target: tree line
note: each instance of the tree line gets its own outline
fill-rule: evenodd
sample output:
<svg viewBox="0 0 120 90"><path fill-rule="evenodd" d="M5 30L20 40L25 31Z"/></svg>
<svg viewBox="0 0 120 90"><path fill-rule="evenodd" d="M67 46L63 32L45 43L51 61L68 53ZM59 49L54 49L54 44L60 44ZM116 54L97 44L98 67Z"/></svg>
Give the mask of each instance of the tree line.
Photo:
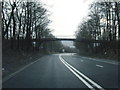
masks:
<svg viewBox="0 0 120 90"><path fill-rule="evenodd" d="M45 8L43 3L39 1L35 0L31 0L30 2L27 0L21 1L23 0L10 0L6 1L2 1L2 31L3 47L5 48L9 47L8 48L19 50L24 50L28 51L31 50L39 50L39 48L43 46L40 45L44 45L45 48L45 43L43 44L40 42L34 42L31 40L35 39L39 40L43 38L56 38L51 34L51 30L48 27L49 23L51 22L48 17L49 17L49 11ZM57 45L60 46L60 44ZM60 43L59 41L58 43Z"/></svg>
<svg viewBox="0 0 120 90"><path fill-rule="evenodd" d="M103 54L107 54L111 55L114 54L118 55L118 54L120 50L120 42L119 44L120 38L120 2L115 1L107 2L107 0L106 0L99 2L100 1L95 2L90 5L90 12L88 16L78 27L78 29L76 33L76 38L77 40L84 39L93 40L104 41L101 43L102 42L94 43L87 43L75 42L76 49L77 47L81 53L88 53L95 54L93 53Z"/></svg>

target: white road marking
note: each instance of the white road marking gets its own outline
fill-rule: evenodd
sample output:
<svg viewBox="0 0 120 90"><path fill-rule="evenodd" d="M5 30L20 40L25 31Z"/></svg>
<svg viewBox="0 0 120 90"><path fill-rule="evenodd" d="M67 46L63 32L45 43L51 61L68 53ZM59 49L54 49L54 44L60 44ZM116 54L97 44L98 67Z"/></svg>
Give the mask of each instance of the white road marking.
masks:
<svg viewBox="0 0 120 90"><path fill-rule="evenodd" d="M103 59L99 60L93 58L85 57L80 57L84 59L89 59L95 61L102 62L110 64L119 65L119 62L112 61L102 60Z"/></svg>
<svg viewBox="0 0 120 90"><path fill-rule="evenodd" d="M80 76L73 70L69 67L61 56L59 56L59 58L61 61L72 73L80 80L89 88L92 90L96 90L87 82Z"/></svg>
<svg viewBox="0 0 120 90"><path fill-rule="evenodd" d="M2 68L2 72L3 71L6 69Z"/></svg>
<svg viewBox="0 0 120 90"><path fill-rule="evenodd" d="M103 68L105 66L99 65L96 64L97 67Z"/></svg>
<svg viewBox="0 0 120 90"><path fill-rule="evenodd" d="M6 82L6 81L14 76L28 67L33 64L37 62L38 61L40 60L38 58L36 61L32 62L29 64L28 64L17 71L4 78L3 79L2 81L3 83Z"/></svg>
<svg viewBox="0 0 120 90"><path fill-rule="evenodd" d="M81 60L82 63L84 60Z"/></svg>
<svg viewBox="0 0 120 90"><path fill-rule="evenodd" d="M87 85L85 80L82 77L84 77L86 80L88 80L90 83L97 87L98 89L100 89L100 90L106 90L92 80L83 74L83 73L82 73L75 68L73 66L66 62L65 60L61 57L61 55L59 55L59 57L61 61L64 62L65 66L68 68L69 67L70 69L69 69L70 71L72 70L72 71L74 71L75 73L71 72L76 75L77 74L77 78L79 76L80 77L80 75L83 76L81 77L84 81L83 82L87 86L88 85L88 87L91 89L94 90L94 88L87 82ZM81 81L82 81L80 78ZM71 69L71 70L70 69ZM78 74L79 74L79 75ZM85 81L85 82L84 82ZM89 86L90 85L90 86ZM92 87L92 88L91 87Z"/></svg>

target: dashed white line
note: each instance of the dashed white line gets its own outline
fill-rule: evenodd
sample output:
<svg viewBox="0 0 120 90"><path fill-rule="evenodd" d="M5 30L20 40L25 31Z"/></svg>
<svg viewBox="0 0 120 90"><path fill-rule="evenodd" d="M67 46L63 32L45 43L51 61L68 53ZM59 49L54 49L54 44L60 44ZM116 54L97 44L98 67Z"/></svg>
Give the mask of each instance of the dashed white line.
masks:
<svg viewBox="0 0 120 90"><path fill-rule="evenodd" d="M99 65L96 64L97 67L103 68L105 66Z"/></svg>
<svg viewBox="0 0 120 90"><path fill-rule="evenodd" d="M81 60L82 63L84 60Z"/></svg>
<svg viewBox="0 0 120 90"><path fill-rule="evenodd" d="M96 86L97 88L101 90L104 90L104 88L101 87L102 87L86 76L84 74L77 70L78 70L68 63L61 57L61 55L59 55L59 58L62 62L74 75L79 78L79 80L81 80L87 87L90 88L91 90L95 90L95 88L91 85L89 83L93 84L94 86ZM89 83L87 81L89 81ZM83 77L85 77L83 78ZM85 80L85 79L87 79ZM86 80L88 80L86 81ZM81 77L82 76L82 77Z"/></svg>

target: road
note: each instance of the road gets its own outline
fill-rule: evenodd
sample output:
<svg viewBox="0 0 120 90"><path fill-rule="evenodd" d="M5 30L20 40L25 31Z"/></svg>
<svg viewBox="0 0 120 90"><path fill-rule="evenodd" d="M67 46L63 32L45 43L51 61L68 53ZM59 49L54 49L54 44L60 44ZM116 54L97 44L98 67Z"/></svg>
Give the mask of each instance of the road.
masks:
<svg viewBox="0 0 120 90"><path fill-rule="evenodd" d="M3 88L87 88L93 90L99 90L97 89L103 90L107 88L118 88L118 67L119 65L115 63L107 61L108 62L95 59L84 57L79 56L72 54L55 54L51 55L47 55L41 58L36 62L32 64L31 65L15 75L15 76L3 83Z"/></svg>

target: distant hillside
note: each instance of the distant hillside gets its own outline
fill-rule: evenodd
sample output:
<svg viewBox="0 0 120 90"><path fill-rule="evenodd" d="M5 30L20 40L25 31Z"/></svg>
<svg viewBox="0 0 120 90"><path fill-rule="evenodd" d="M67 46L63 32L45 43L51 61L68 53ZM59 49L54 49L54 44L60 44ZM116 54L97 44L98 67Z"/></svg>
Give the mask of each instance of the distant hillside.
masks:
<svg viewBox="0 0 120 90"><path fill-rule="evenodd" d="M73 43L73 41L62 41L62 44L66 46L70 46L70 47L74 46Z"/></svg>

